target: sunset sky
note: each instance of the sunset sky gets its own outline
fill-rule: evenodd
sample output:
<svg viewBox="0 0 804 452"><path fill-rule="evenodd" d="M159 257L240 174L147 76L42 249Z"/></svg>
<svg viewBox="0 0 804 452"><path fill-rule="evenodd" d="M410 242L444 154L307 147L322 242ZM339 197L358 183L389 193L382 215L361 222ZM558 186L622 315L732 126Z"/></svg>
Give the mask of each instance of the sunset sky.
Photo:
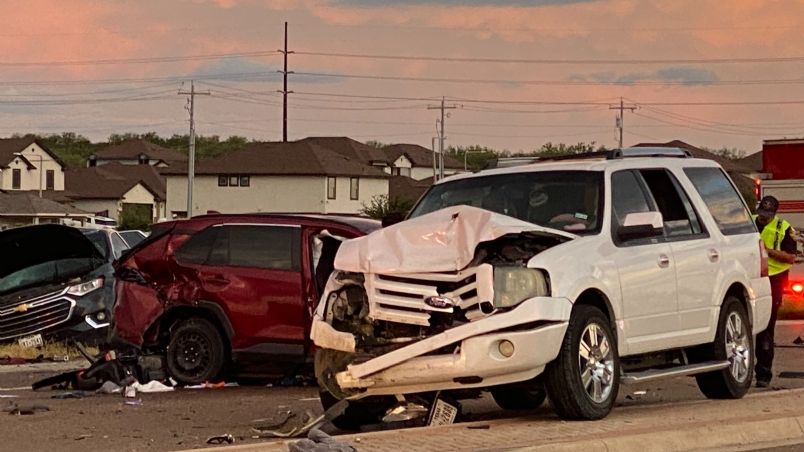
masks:
<svg viewBox="0 0 804 452"><path fill-rule="evenodd" d="M454 108L446 122L447 144L477 144L513 150L532 150L547 142L616 144L615 112L609 108L623 99L638 110L625 112L625 144L678 139L709 148L736 147L751 153L761 148L762 140L804 136L804 1L689 0L440 0L147 0L143 1L39 0L3 0L4 27L0 32L0 134L74 131L98 141L112 133L155 131L164 135L187 132L186 98L176 92L195 78L197 89L213 93L197 99L198 134L239 135L262 140L281 140L281 56L283 21L289 22L290 71L289 139L333 135L385 142L414 142L429 147L436 130L437 110L429 110L443 95Z"/></svg>

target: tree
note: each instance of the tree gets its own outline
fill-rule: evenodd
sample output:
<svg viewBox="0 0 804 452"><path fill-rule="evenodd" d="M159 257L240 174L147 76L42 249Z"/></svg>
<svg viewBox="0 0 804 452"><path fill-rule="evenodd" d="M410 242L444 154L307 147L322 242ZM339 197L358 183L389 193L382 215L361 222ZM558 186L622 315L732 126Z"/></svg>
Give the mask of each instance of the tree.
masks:
<svg viewBox="0 0 804 452"><path fill-rule="evenodd" d="M488 162L496 159L500 157L508 155L508 151L498 151L488 147L476 145L470 146L450 146L447 150L445 155L450 156L461 162L466 158L467 168L472 171L482 170Z"/></svg>
<svg viewBox="0 0 804 452"><path fill-rule="evenodd" d="M746 155L746 151L735 148L729 148L725 146L717 150L713 149L703 148L706 150L715 155L732 160L738 160L744 158Z"/></svg>
<svg viewBox="0 0 804 452"><path fill-rule="evenodd" d="M604 151L607 149L603 146L596 147L596 143L593 141L589 143L581 142L571 145L565 145L564 143L554 144L550 142L545 143L541 148L536 150L535 153L537 156L552 157L583 154L598 151Z"/></svg>
<svg viewBox="0 0 804 452"><path fill-rule="evenodd" d="M376 219L382 219L392 215L404 216L414 205L413 201L406 199L402 199L395 197L392 198L387 195L376 195L371 198L368 204L362 202L362 207L359 212L364 215Z"/></svg>
<svg viewBox="0 0 804 452"><path fill-rule="evenodd" d="M376 140L370 140L365 142L366 145L377 149L381 149L388 145L386 145L386 144Z"/></svg>

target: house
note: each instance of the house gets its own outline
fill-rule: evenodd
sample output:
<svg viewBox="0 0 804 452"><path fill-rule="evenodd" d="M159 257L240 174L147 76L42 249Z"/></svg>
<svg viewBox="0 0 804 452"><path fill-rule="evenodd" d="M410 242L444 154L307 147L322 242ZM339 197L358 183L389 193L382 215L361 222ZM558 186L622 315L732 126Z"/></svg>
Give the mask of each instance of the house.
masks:
<svg viewBox="0 0 804 452"><path fill-rule="evenodd" d="M393 144L382 147L382 150L385 154L390 164L389 168L392 175L398 175L407 176L417 180L421 180L434 176L433 165L433 159L439 157L436 153L424 147L414 144ZM444 155L444 172L445 176L454 174L464 171L464 167L463 162L460 162L452 157Z"/></svg>
<svg viewBox="0 0 804 452"><path fill-rule="evenodd" d="M728 173L743 196L750 205L755 204L754 183L752 176L755 172L752 168L743 164L738 160L733 160L720 156L708 151L694 146L680 140L674 140L666 143L640 143L633 146L636 147L671 147L684 149L690 152L693 157L712 160L716 162Z"/></svg>
<svg viewBox="0 0 804 452"><path fill-rule="evenodd" d="M84 211L111 218L121 223L127 215L133 215L149 223L157 221L165 216L166 187L164 178L153 165L130 165L114 162L101 166L72 169L66 172L65 191L55 199L67 203Z"/></svg>
<svg viewBox="0 0 804 452"><path fill-rule="evenodd" d="M308 139L293 142L252 143L237 151L213 159L197 162L195 171L193 201L193 214L215 211L224 213L263 212L356 214L374 195L388 195L388 175L379 168L365 164L365 156L346 156L347 152L369 152L360 145L351 150L344 148L339 152L315 140ZM167 210L170 217L180 218L187 216L187 168L170 167L160 171L167 177Z"/></svg>
<svg viewBox="0 0 804 452"><path fill-rule="evenodd" d="M130 139L117 144L110 145L100 150L89 157L87 167L99 166L114 162L126 165L150 165L158 167L168 167L175 164L187 163L189 157L183 153L157 145L142 139Z"/></svg>
<svg viewBox="0 0 804 452"><path fill-rule="evenodd" d="M0 191L0 230L33 224L52 223L58 223L68 219L82 222L94 215L80 210L74 207L45 198L40 198L35 192Z"/></svg>
<svg viewBox="0 0 804 452"><path fill-rule="evenodd" d="M0 139L0 190L13 191L53 190L58 191L64 190L64 176L65 164L38 139L28 136L29 137Z"/></svg>
<svg viewBox="0 0 804 452"><path fill-rule="evenodd" d="M310 137L299 141L308 142L331 150L348 158L379 169L392 176L405 176L420 180L434 176L433 167L433 159L438 155L427 148L413 144L399 144L387 145L381 148L372 147L347 137ZM463 163L449 156L444 157L445 175L450 175L464 170Z"/></svg>
<svg viewBox="0 0 804 452"><path fill-rule="evenodd" d="M389 181L389 198L403 201L414 202L418 201L421 196L432 186L434 180L432 176L423 180L419 181L410 177L404 176L392 176Z"/></svg>

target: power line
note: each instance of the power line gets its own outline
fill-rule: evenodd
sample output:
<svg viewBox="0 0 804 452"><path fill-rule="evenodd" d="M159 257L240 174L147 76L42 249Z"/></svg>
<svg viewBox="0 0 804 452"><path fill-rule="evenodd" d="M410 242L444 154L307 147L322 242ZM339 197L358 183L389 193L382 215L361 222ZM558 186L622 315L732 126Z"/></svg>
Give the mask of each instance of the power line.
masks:
<svg viewBox="0 0 804 452"><path fill-rule="evenodd" d="M631 59L531 59L509 58L460 57L440 56L366 54L330 52L297 51L297 55L316 56L335 58L369 59L386 60L476 63L533 64L568 65L636 65L693 64L731 64L797 62L804 61L804 56L770 57L696 58Z"/></svg>
<svg viewBox="0 0 804 452"><path fill-rule="evenodd" d="M141 64L164 63L192 61L215 60L233 58L250 58L272 56L278 56L277 51L253 51L251 52L245 52L172 56L131 58L100 59L84 60L56 60L52 61L8 62L0 61L0 67L33 67L56 66L76 66L99 65L132 64Z"/></svg>
<svg viewBox="0 0 804 452"><path fill-rule="evenodd" d="M262 71L258 72L232 73L217 73L194 75L179 75L158 77L140 78L87 79L81 80L52 80L34 81L28 80L0 81L0 86L38 86L61 85L85 85L108 84L122 84L156 82L180 82L188 80L191 78L195 80L229 80L252 81L261 81L266 78L278 77L280 74L276 72L269 72Z"/></svg>

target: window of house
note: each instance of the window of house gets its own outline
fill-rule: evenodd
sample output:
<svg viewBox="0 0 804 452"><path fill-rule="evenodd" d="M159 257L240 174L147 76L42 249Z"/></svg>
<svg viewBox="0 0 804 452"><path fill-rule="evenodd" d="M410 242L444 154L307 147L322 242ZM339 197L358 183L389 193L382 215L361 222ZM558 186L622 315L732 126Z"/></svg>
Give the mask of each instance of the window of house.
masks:
<svg viewBox="0 0 804 452"><path fill-rule="evenodd" d="M21 170L19 169L13 169L12 172L12 189L21 189Z"/></svg>
<svg viewBox="0 0 804 452"><path fill-rule="evenodd" d="M394 167L392 167L391 170L391 175L397 176L401 175L400 170L400 168Z"/></svg>
<svg viewBox="0 0 804 452"><path fill-rule="evenodd" d="M46 173L46 189L49 190L55 190L55 174L54 170L47 170Z"/></svg>
<svg viewBox="0 0 804 452"><path fill-rule="evenodd" d="M327 180L327 198L330 199L336 199L336 178L334 177L328 177Z"/></svg>
<svg viewBox="0 0 804 452"><path fill-rule="evenodd" d="M223 175L219 175L218 178L218 186L220 187L224 187L228 186L228 180L229 182L228 176Z"/></svg>
<svg viewBox="0 0 804 452"><path fill-rule="evenodd" d="M399 168L400 172L399 171L400 175L404 176L411 177L411 168Z"/></svg>
<svg viewBox="0 0 804 452"><path fill-rule="evenodd" d="M229 176L229 186L235 187L239 186L239 177L237 176Z"/></svg>
<svg viewBox="0 0 804 452"><path fill-rule="evenodd" d="M358 200L359 198L359 178L355 177L351 177L353 178L350 178L350 199L353 200Z"/></svg>
<svg viewBox="0 0 804 452"><path fill-rule="evenodd" d="M240 180L239 180L241 188L242 187L249 187L250 185L250 176L240 176Z"/></svg>

